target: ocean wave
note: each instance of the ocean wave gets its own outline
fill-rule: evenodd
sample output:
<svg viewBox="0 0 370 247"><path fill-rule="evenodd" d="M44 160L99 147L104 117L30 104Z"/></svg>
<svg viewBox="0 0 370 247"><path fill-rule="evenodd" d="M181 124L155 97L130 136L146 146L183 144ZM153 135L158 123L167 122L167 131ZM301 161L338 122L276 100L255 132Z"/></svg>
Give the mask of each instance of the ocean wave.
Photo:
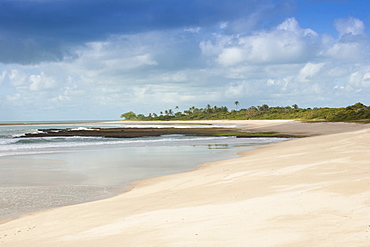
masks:
<svg viewBox="0 0 370 247"><path fill-rule="evenodd" d="M42 133L42 130L35 129L34 126L22 126L16 127L13 126L0 128L0 156L28 154L43 153L50 153L79 150L91 150L103 148L139 147L152 146L162 146L203 145L233 143L241 143L249 145L248 143L261 144L275 141L270 138L255 138L251 139L245 138L226 137L188 136L178 134L168 135L164 135L157 137L125 138L110 138L100 137L78 136L69 136L65 137L61 136L37 137L25 137L24 133ZM167 128L173 126L177 128L194 128L202 127L206 128L221 127L232 127L225 125L157 125L153 124L135 125L122 125L119 127L147 127L158 127ZM67 128L71 127L77 130L94 130L86 126L63 126ZM41 126L46 128L51 126ZM111 124L110 127L116 127Z"/></svg>
<svg viewBox="0 0 370 247"><path fill-rule="evenodd" d="M2 138L0 136L0 146L5 145L13 144L17 143L17 140L16 139Z"/></svg>
<svg viewBox="0 0 370 247"><path fill-rule="evenodd" d="M73 128L70 130L77 131L89 131L96 130L96 128L91 128L83 127L79 127L77 128Z"/></svg>
<svg viewBox="0 0 370 247"><path fill-rule="evenodd" d="M167 135L160 137L150 137L126 139L121 139L97 137L82 137L78 136L72 137L51 137L29 138L21 138L4 140L2 143L0 140L0 156L13 155L16 151L16 154L28 154L36 152L49 152L72 151L76 149L92 148L93 149L100 147L130 147L158 145L189 145L203 142L207 142L226 139L232 137L192 137L180 135Z"/></svg>

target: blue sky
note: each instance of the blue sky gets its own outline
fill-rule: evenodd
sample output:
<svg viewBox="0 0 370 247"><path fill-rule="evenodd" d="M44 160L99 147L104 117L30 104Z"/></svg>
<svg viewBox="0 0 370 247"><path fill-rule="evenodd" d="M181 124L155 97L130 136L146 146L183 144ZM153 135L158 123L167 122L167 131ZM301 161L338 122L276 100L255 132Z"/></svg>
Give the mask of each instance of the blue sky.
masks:
<svg viewBox="0 0 370 247"><path fill-rule="evenodd" d="M121 113L129 111L146 114L179 107L181 111L193 106L204 107L208 104L232 108L235 101L239 101L241 109L265 104L272 106L284 106L296 104L301 107L341 107L360 102L370 106L370 59L369 52L370 0L186 0L0 0L0 121L118 119Z"/></svg>

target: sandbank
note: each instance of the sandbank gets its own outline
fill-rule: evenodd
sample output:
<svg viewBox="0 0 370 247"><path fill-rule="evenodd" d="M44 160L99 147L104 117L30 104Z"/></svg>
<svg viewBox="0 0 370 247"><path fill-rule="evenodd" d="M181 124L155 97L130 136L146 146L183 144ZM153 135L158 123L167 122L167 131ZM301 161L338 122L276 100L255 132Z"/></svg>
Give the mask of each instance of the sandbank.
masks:
<svg viewBox="0 0 370 247"><path fill-rule="evenodd" d="M0 246L183 246L370 246L370 222L369 159L370 129L368 124L336 123L302 123L288 120L274 121L217 121L221 123L242 125L248 131L272 131L281 133L298 134L311 137L296 139L244 152L241 157L235 159L204 164L196 170L184 173L142 180L135 183L130 191L108 199L32 213L0 225Z"/></svg>

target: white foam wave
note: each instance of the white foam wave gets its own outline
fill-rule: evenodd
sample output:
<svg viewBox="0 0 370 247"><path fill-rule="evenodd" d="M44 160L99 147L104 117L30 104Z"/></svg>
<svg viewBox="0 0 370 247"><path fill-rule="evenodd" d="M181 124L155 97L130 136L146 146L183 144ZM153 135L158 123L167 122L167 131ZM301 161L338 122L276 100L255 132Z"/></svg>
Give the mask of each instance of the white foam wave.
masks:
<svg viewBox="0 0 370 247"><path fill-rule="evenodd" d="M255 138L248 140L248 138L238 139L234 137L199 137L179 135L165 135L158 137L152 137L134 138L130 139L124 138L87 137L83 136L56 137L36 137L28 138L24 136L24 133L42 133L42 131L34 128L34 126L21 126L17 128L11 127L0 129L0 156L28 154L43 153L51 153L78 150L123 147L158 146L164 145L168 146L175 145L199 145L237 143L251 143L262 144L268 142L275 142L270 138ZM229 125L167 125L153 124L131 125L120 124L116 126L110 125L108 127L125 127L146 128L150 127L157 128L203 128L226 127L233 127ZM92 130L95 126L91 128L84 126L72 126L76 130ZM54 127L52 126L42 126L44 128ZM14 138L16 137L23 137L21 138Z"/></svg>
<svg viewBox="0 0 370 247"><path fill-rule="evenodd" d="M3 145L7 145L16 143L18 141L15 139L0 139L0 146Z"/></svg>
<svg viewBox="0 0 370 247"><path fill-rule="evenodd" d="M169 134L168 136L149 138L116 139L111 139L99 137L65 137L67 138L53 137L33 138L11 139L3 143L5 145L0 145L0 156L5 156L9 155L37 153L54 152L66 151L78 149L103 147L122 147L139 146L162 145L186 145L192 143L199 143L225 139L231 137L190 137L178 135L169 136ZM30 143L26 143L29 139ZM60 142L55 140L60 139Z"/></svg>
<svg viewBox="0 0 370 247"><path fill-rule="evenodd" d="M79 127L77 128L73 128L70 130L77 131L88 131L97 130L93 128Z"/></svg>

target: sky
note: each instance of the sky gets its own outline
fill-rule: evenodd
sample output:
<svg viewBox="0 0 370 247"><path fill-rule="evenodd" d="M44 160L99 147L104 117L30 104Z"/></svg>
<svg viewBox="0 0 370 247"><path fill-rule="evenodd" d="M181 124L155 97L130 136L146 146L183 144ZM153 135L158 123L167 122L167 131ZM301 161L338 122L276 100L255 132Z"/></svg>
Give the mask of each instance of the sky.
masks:
<svg viewBox="0 0 370 247"><path fill-rule="evenodd" d="M193 106L202 108L209 104L234 109L234 102L239 101L238 109L266 104L270 106L289 106L296 104L301 108L328 107L343 107L360 102L370 106L370 32L370 1L365 0L42 0L0 0L0 121L116 120L123 113L130 111L143 114L156 113L177 107L181 112Z"/></svg>

